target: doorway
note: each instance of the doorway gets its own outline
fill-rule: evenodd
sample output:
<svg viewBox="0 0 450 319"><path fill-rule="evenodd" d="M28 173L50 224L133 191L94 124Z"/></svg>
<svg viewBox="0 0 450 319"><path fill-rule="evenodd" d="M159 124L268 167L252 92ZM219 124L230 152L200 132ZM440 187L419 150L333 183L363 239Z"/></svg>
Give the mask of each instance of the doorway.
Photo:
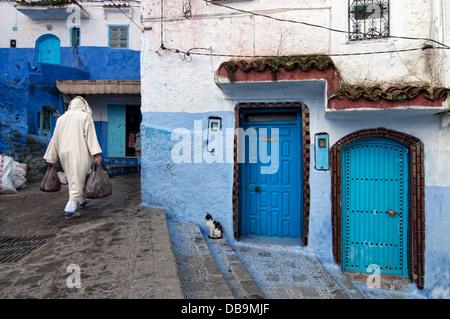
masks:
<svg viewBox="0 0 450 319"><path fill-rule="evenodd" d="M47 34L40 37L36 40L35 51L35 63L39 63L60 64L61 57L60 56L60 39L54 35L50 34Z"/></svg>
<svg viewBox="0 0 450 319"><path fill-rule="evenodd" d="M140 157L140 125L142 118L140 110L140 105L120 105L112 104L108 106L108 157L117 157L121 158L128 157Z"/></svg>
<svg viewBox="0 0 450 319"><path fill-rule="evenodd" d="M301 114L298 109L242 109L241 114L241 127L244 133L240 138L239 152L244 156L239 160L241 205L240 203L241 220L240 224L241 236L281 238L302 238L303 234L302 171Z"/></svg>
<svg viewBox="0 0 450 319"><path fill-rule="evenodd" d="M380 274L407 276L408 272L407 263L407 250L408 192L408 152L406 147L391 140L380 138L367 138L352 143L343 148L341 152L342 160L342 197L343 270L351 272L367 272L372 268L378 269Z"/></svg>

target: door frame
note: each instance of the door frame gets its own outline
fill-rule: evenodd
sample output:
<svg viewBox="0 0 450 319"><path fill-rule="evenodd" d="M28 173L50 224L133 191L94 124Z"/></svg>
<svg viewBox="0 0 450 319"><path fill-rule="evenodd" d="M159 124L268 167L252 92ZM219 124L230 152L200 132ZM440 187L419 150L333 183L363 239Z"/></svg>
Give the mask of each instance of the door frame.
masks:
<svg viewBox="0 0 450 319"><path fill-rule="evenodd" d="M342 148L342 156L341 160L342 164L342 186L343 188L350 183L350 177L359 179L360 175L351 175L351 171L348 167L345 169L346 166L350 164L345 159L346 152L350 152L350 149L357 149L369 147L373 150L382 149L394 149L404 153L405 161L401 166L403 173L400 173L400 167L398 172L404 177L402 181L400 178L400 183L399 189L402 194L399 201L391 207L397 212L401 209L401 220L399 215L395 217L387 216L387 207L383 210L378 211L379 207L378 205L375 211L371 210L375 207L373 205L370 209L369 215L367 213L361 214L361 211L354 213L350 213L345 209L358 209L346 202L347 198L345 190L342 194L342 211L343 219L352 216L362 216L364 222L371 220L375 222L372 223L364 224L364 231L357 230L359 236L364 234L364 237L356 237L365 242L368 246L359 246L358 253L360 255L364 255L368 251L363 249L374 244L375 248L376 248L378 244L374 243L369 244L366 240L370 236L369 229L378 228L376 225L380 225L380 230L392 230L393 218L399 219L398 225L400 226L401 231L399 237L400 243L397 245L402 253L397 256L401 262L401 268L398 264L398 270L396 271L395 264L387 270L387 274L407 277L407 273L408 269L407 264L407 236L406 231L408 228L408 202L409 198L408 183L408 151L405 146L389 139L373 138L365 138L351 143ZM345 271L360 273L361 271L356 270L362 265L351 265L345 266L346 257L349 253L345 247L347 240L349 233L354 233L347 223L349 222L351 226L356 227L356 225L348 221L342 224L343 226L342 231L343 235L342 237L343 241L342 246L343 259L342 268ZM382 274L386 274L385 264L379 269ZM383 220L388 221L388 224L376 224L375 221L379 222ZM376 166L378 167L377 171L381 172L383 166ZM357 203L355 207L361 207L361 203ZM378 264L376 261L370 263L369 265ZM376 180L380 177L377 176L371 176ZM375 205L374 201L367 199ZM368 216L378 216L374 218L368 217ZM394 274L400 270L401 270L401 273ZM367 269L368 265L366 265L363 269ZM388 228L382 228L381 225L382 225ZM386 202L382 202L382 206ZM385 236L383 241L387 239ZM393 242L391 242L392 247Z"/></svg>
<svg viewBox="0 0 450 319"><path fill-rule="evenodd" d="M352 142L363 139L373 137L385 138L401 144L408 149L408 217L406 233L407 243L406 249L408 276L411 281L415 283L420 290L424 288L425 265L424 261L425 247L425 189L424 144L420 139L408 134L381 127L380 128L364 129L348 134L336 142L330 149L329 153L331 173L331 192L332 208L331 212L333 247L333 254L335 262L342 267L342 222L342 201L341 178L344 172L341 161L341 149Z"/></svg>
<svg viewBox="0 0 450 319"><path fill-rule="evenodd" d="M235 128L241 127L241 111L245 109L274 109L278 108L289 109L298 109L301 116L301 128L303 151L299 158L303 161L299 170L302 170L303 182L302 184L303 188L301 192L303 196L303 204L301 208L303 214L302 219L303 220L302 231L303 236L302 241L305 247L308 243L308 232L310 205L310 190L309 186L310 164L310 130L309 121L310 119L308 107L304 104L299 102L278 102L276 103L241 103L236 105L235 110ZM240 227L241 213L240 209L241 205L241 196L239 182L239 174L240 166L238 162L239 155L238 152L238 141L236 137L234 140L234 160L233 183L232 197L233 217L233 227L234 237L238 240L241 233Z"/></svg>
<svg viewBox="0 0 450 319"><path fill-rule="evenodd" d="M296 183L301 179L302 172L300 169L301 158L300 154L302 148L300 136L301 128L301 114L298 108L282 109L278 110L270 109L262 109L258 108L248 109L242 108L241 126L245 132L249 128L257 129L267 128L267 136L272 136L272 128L278 128L280 131L284 128L295 129L295 135L290 140L293 144L292 151L293 157L292 170L289 170L290 175L290 179L295 185L294 190L290 192L292 197L291 201L294 213L291 218L293 228L289 226L291 237L283 237L281 229L277 227L276 235L268 234L259 236L264 237L269 237L282 239L293 238L302 238L303 227L302 226L302 187ZM246 115L253 114L268 114L296 113L296 120L275 120L253 121L245 121ZM250 204L249 197L246 202L244 195L240 197L242 198L241 204L241 235L245 236L251 234L242 234L246 230L250 233L250 229L246 229L244 220L248 221L250 216L248 211L244 212L242 208L246 204ZM241 185L240 190L240 195L245 192L243 185L245 180L251 184L249 180L245 179L249 177L250 166L240 162L240 181ZM248 146L245 142L245 159L249 154L250 140ZM272 223L266 223L267 229L267 233L272 233ZM282 168L281 164L283 160L280 153L278 170ZM283 213L280 209L280 214L276 220L281 222ZM257 145L260 145L260 136L257 132ZM261 192L260 197L265 188L270 188L270 182ZM256 162L260 164L259 157L259 151ZM270 219L271 213L267 212L268 214L267 218ZM281 135L277 140L281 143ZM264 219L257 218L260 223ZM279 151L283 145L279 144ZM278 224L282 229L282 223ZM299 145L300 149L295 150ZM278 186L283 187L280 183ZM266 176L270 179L270 175ZM257 235L251 235L256 237Z"/></svg>

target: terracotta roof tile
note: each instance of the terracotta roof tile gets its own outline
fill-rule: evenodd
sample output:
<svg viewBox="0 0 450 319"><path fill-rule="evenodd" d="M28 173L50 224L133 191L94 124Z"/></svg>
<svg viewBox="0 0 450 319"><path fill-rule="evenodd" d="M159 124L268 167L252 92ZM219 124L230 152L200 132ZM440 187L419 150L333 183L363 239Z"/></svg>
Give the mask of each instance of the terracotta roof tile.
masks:
<svg viewBox="0 0 450 319"><path fill-rule="evenodd" d="M428 100L436 101L450 94L450 89L441 87L439 88L434 88L428 85L422 86L394 86L384 89L378 86L369 87L353 86L345 86L330 96L329 99L336 98L341 98L344 96L351 100L356 100L360 98L363 98L369 101L376 102L382 99L388 101L393 101L412 100L421 95L425 96Z"/></svg>
<svg viewBox="0 0 450 319"><path fill-rule="evenodd" d="M261 73L269 71L272 73L272 80L277 81L277 75L281 69L288 72L300 70L304 72L314 70L324 71L330 67L336 70L336 73L339 79L339 73L330 56L282 56L280 57L268 57L251 60L233 60L225 62L220 65L219 70L224 70L227 72L222 72L223 75L227 74L228 79L232 83L236 82L235 72L239 71L247 73L256 72ZM365 87L361 86L345 85L341 83L331 89L334 91L328 92L330 100L336 98L341 100L344 96L350 100L357 100L362 98L370 102L376 102L381 100L390 101L411 101L419 96L423 96L427 99L435 102L450 95L450 89L441 87L435 88L428 85L419 86L405 85L393 86L384 89L379 86ZM342 81L338 80L339 84Z"/></svg>

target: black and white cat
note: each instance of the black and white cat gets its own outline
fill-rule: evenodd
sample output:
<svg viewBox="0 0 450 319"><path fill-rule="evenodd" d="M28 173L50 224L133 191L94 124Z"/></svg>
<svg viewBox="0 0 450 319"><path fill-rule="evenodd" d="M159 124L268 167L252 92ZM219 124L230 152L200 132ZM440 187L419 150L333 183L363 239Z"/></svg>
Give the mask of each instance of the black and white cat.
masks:
<svg viewBox="0 0 450 319"><path fill-rule="evenodd" d="M205 215L206 224L210 231L210 235L207 237L214 239L219 239L223 237L223 230L221 225L218 221L214 221L212 217L208 212L206 216Z"/></svg>

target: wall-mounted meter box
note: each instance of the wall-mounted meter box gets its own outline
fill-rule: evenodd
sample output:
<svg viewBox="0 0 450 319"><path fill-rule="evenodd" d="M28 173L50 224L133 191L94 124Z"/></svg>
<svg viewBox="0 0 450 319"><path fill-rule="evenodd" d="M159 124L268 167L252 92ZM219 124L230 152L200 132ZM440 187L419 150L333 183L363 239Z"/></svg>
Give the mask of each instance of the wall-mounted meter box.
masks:
<svg viewBox="0 0 450 319"><path fill-rule="evenodd" d="M324 133L320 133L315 135L315 169L318 170L328 170L329 168L329 138L328 134Z"/></svg>
<svg viewBox="0 0 450 319"><path fill-rule="evenodd" d="M219 138L221 133L222 127L222 119L219 117L209 117L208 122L208 126L207 147L207 151L212 153L213 151L214 153L214 149L211 145L211 141L215 138Z"/></svg>

